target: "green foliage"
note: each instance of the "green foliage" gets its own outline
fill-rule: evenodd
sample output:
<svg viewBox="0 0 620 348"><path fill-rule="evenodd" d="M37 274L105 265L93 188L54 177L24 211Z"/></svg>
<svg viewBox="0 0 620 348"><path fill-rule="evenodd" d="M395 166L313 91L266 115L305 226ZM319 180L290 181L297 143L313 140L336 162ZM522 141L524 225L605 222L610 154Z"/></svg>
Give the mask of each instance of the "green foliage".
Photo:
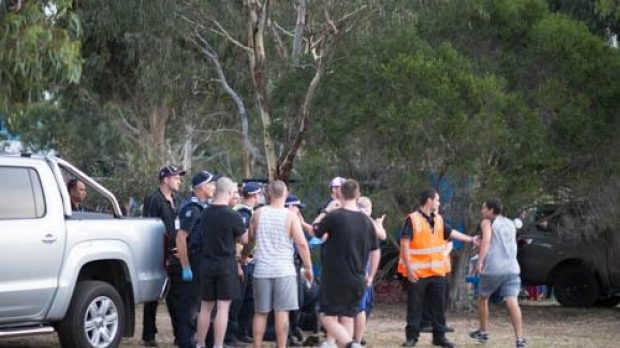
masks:
<svg viewBox="0 0 620 348"><path fill-rule="evenodd" d="M20 9L10 10L6 8L0 9L0 74L0 109L5 111L14 106L19 109L29 102L36 102L42 99L44 90L54 90L58 85L78 83L82 72L82 60L80 54L81 43L80 38L82 29L79 19L71 10L72 1L24 1Z"/></svg>

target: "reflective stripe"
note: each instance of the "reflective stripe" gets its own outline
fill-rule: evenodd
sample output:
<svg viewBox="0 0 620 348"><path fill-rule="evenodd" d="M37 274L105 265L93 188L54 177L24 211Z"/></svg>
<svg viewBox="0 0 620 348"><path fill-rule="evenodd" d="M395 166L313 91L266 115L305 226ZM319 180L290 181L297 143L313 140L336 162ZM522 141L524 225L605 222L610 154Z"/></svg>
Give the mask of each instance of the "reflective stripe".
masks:
<svg viewBox="0 0 620 348"><path fill-rule="evenodd" d="M449 263L445 261L434 261L432 262L426 263L422 263L410 262L411 267L416 270L423 269L427 269L435 268L444 267Z"/></svg>
<svg viewBox="0 0 620 348"><path fill-rule="evenodd" d="M442 253L445 251L445 247L430 247L432 248L418 249L408 249L408 254L411 255L425 255L438 253Z"/></svg>

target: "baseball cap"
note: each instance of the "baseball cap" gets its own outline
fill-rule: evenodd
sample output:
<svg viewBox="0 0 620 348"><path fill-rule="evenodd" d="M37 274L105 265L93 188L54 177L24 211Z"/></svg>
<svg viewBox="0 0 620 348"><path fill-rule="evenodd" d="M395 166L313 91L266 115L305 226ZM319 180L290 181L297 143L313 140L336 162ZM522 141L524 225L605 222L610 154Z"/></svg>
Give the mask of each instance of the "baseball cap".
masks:
<svg viewBox="0 0 620 348"><path fill-rule="evenodd" d="M192 187L195 188L199 187L203 185L214 181L217 180L217 176L210 173L211 172L205 171L201 171L194 175L191 181Z"/></svg>
<svg viewBox="0 0 620 348"><path fill-rule="evenodd" d="M181 170L177 167L172 165L164 167L159 170L159 179L161 180L167 177L178 175L183 176L187 173L185 172L187 171Z"/></svg>
<svg viewBox="0 0 620 348"><path fill-rule="evenodd" d="M285 201L285 207L293 206L297 206L301 208L305 207L305 204L302 203L298 197L291 193L290 192Z"/></svg>
<svg viewBox="0 0 620 348"><path fill-rule="evenodd" d="M329 183L329 187L340 187L346 180L345 178L337 176L338 177L333 178Z"/></svg>
<svg viewBox="0 0 620 348"><path fill-rule="evenodd" d="M242 191L243 196L247 196L260 193L261 189L260 185L254 182L248 182L243 186Z"/></svg>

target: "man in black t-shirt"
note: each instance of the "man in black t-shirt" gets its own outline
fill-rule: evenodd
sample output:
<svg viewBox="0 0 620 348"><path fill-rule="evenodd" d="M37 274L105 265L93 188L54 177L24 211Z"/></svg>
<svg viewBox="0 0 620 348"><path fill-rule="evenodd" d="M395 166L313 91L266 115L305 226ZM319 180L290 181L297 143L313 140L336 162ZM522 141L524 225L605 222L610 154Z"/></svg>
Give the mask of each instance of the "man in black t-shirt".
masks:
<svg viewBox="0 0 620 348"><path fill-rule="evenodd" d="M359 186L357 182L349 179L344 182L340 188L342 197L342 207L334 210L328 205L327 211L320 214L315 221L315 234L319 239L327 235L324 248L325 258L321 274L321 286L319 292L319 300L321 308L321 322L329 335L335 338L337 342L348 347L362 347L353 341L353 321L359 310L359 305L366 288L371 285L378 267L380 253L373 223L357 206L357 199L359 195ZM370 260L370 265L368 275L366 275L366 266Z"/></svg>
<svg viewBox="0 0 620 348"><path fill-rule="evenodd" d="M202 281L201 308L198 321L197 340L198 345L204 347L206 335L211 323L211 316L213 309L217 305L217 313L214 320L214 346L219 347L223 346L230 306L233 299L239 295L240 289L238 277L238 268L235 249L236 243L247 244L248 240L247 230L240 215L228 206L237 190L236 186L229 177L221 177L216 183L215 197L211 205L203 211L201 215L199 229L202 233L203 240L202 255Z"/></svg>

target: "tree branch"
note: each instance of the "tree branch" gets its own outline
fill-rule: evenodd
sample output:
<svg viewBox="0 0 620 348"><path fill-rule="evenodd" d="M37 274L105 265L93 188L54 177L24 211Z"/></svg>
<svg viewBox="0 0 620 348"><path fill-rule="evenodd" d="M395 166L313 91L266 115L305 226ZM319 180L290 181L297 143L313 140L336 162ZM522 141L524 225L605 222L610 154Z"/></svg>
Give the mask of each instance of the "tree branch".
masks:
<svg viewBox="0 0 620 348"><path fill-rule="evenodd" d="M299 65L299 57L301 41L303 35L305 24L306 7L305 0L298 0L297 13L297 18L295 30L295 34L293 44L293 65L298 68Z"/></svg>
<svg viewBox="0 0 620 348"><path fill-rule="evenodd" d="M251 52L251 50L248 46L244 45L240 42L232 37L224 27L216 20L212 19L207 19L210 21L218 28L216 29L209 27L207 27L202 24L183 15L180 15L180 19L181 18L190 24L194 25L196 29L197 27L203 30L212 32L227 39L230 42L236 46L247 52Z"/></svg>
<svg viewBox="0 0 620 348"><path fill-rule="evenodd" d="M244 45L240 42L232 37L217 20L211 20L218 28L218 30L211 28L208 29L213 32L226 38L232 43L245 51L250 51L251 53L251 49L248 46Z"/></svg>

